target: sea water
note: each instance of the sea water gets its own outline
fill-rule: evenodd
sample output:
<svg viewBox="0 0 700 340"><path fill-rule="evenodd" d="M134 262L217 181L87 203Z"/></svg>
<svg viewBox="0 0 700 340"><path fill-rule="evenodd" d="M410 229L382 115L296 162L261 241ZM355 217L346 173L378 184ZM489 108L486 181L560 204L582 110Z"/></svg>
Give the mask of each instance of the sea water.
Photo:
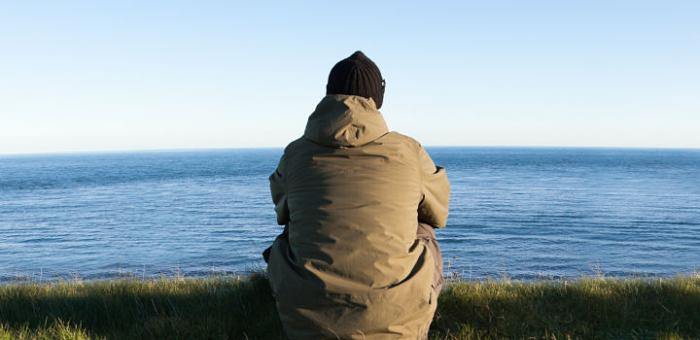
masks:
<svg viewBox="0 0 700 340"><path fill-rule="evenodd" d="M241 273L264 270L265 265L260 254L282 229L276 225L267 179L279 160L282 149L250 149L83 154L0 156L0 281L111 278L118 277L199 276ZM469 279L509 277L515 279L568 278L595 275L622 277L637 276L671 276L698 272L700 268L700 150L564 148L428 148L435 162L447 169L452 188L448 226L437 233L449 275Z"/></svg>

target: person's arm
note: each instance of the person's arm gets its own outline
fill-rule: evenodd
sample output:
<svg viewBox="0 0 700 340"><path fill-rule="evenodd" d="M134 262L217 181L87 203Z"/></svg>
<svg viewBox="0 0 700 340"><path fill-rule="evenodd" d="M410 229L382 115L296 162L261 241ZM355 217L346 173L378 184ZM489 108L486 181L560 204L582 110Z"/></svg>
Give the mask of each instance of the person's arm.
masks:
<svg viewBox="0 0 700 340"><path fill-rule="evenodd" d="M289 221L289 210L287 200L286 179L285 175L286 159L285 160L286 154L281 158L277 168L269 177L271 194L273 202L275 205L275 210L277 218L277 223L280 225L286 225Z"/></svg>
<svg viewBox="0 0 700 340"><path fill-rule="evenodd" d="M434 227L439 228L445 227L448 215L450 187L445 169L435 165L431 158L421 145L419 152L419 160L421 164L422 186L422 199L418 208L418 218L419 222L427 223Z"/></svg>

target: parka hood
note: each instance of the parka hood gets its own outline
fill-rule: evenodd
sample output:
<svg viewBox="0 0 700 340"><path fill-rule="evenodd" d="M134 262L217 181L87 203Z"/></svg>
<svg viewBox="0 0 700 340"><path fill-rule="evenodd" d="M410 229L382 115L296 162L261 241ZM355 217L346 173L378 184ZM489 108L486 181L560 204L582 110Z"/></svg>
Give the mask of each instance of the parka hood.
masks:
<svg viewBox="0 0 700 340"><path fill-rule="evenodd" d="M305 130L304 137L318 144L337 147L357 147L371 142L389 132L388 128L373 99L359 96L334 94L325 96L317 106L314 112L310 115Z"/></svg>

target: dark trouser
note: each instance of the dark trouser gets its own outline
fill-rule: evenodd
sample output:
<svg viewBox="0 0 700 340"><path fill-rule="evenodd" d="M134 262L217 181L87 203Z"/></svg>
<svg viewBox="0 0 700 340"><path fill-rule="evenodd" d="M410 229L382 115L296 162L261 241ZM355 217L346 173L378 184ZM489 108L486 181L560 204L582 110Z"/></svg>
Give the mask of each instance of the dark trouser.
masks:
<svg viewBox="0 0 700 340"><path fill-rule="evenodd" d="M417 239L424 241L428 250L433 256L435 269L434 273L433 282L431 285L437 296L440 293L444 284L443 273L443 262L441 253L434 229L431 225L424 223L418 223L417 232ZM265 262L269 262L269 256L271 247L264 250L263 255ZM278 237L288 237L288 224Z"/></svg>

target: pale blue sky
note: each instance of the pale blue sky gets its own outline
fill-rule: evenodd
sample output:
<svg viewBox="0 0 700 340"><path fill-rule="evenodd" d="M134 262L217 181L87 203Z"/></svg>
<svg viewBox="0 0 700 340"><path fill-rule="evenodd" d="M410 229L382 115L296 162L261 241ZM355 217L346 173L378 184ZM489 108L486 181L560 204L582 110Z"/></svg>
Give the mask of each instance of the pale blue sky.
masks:
<svg viewBox="0 0 700 340"><path fill-rule="evenodd" d="M17 1L0 3L0 153L18 153L149 149L254 147L283 146L302 134L307 117L324 94L327 75L334 63L360 48L378 64L388 84L383 111L390 128L415 137L426 145L700 147L700 1L434 1L430 2L386 1L296 1L292 2L174 1Z"/></svg>

